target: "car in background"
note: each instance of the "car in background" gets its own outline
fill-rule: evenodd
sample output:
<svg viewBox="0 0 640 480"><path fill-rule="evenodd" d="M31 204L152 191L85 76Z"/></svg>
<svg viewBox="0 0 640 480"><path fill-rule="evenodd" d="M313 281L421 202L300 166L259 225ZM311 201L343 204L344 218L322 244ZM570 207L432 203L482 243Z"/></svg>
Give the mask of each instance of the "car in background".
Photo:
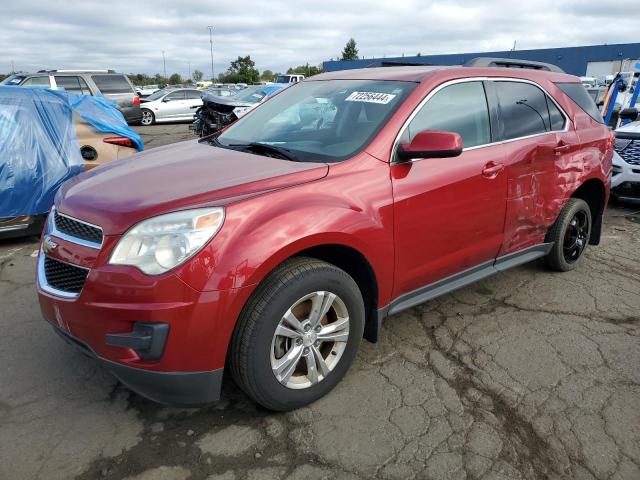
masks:
<svg viewBox="0 0 640 480"><path fill-rule="evenodd" d="M301 74L284 74L282 75L278 75L275 80L275 83L282 84L291 84L300 82L304 80L305 79L305 75Z"/></svg>
<svg viewBox="0 0 640 480"><path fill-rule="evenodd" d="M205 89L211 86L212 86L213 83L210 81L200 81L196 83L195 87L199 90Z"/></svg>
<svg viewBox="0 0 640 480"><path fill-rule="evenodd" d="M68 92L81 95L101 95L115 101L128 124L133 125L138 124L142 118L140 107L140 99L128 77L113 70L42 70L35 73L26 74L22 73L15 74L2 81L0 85L17 86L39 88L62 89Z"/></svg>
<svg viewBox="0 0 640 480"><path fill-rule="evenodd" d="M226 87L209 87L203 91L203 93L221 97L228 97L236 95L238 92L238 90L232 90Z"/></svg>
<svg viewBox="0 0 640 480"><path fill-rule="evenodd" d="M135 89L137 94L141 97L146 98L161 89L158 85L145 85L143 86L136 86Z"/></svg>
<svg viewBox="0 0 640 480"><path fill-rule="evenodd" d="M142 117L141 124L146 126L161 122L193 121L197 108L203 105L202 96L204 95L203 91L192 88L175 88L177 89L163 90L159 91L143 100L141 108L142 112Z"/></svg>
<svg viewBox="0 0 640 480"><path fill-rule="evenodd" d="M240 118L271 96L283 89L287 85L277 84L272 84L263 86L252 86L240 91L236 94L230 97L223 97L212 95L208 95L203 96L203 105L196 112L196 119L194 123L191 127L195 134L202 137L213 133Z"/></svg>
<svg viewBox="0 0 640 480"><path fill-rule="evenodd" d="M616 139L615 144L616 152L613 159L613 167L611 183L611 194L616 200L636 203L640 201L640 120L627 124L615 130Z"/></svg>
<svg viewBox="0 0 640 480"><path fill-rule="evenodd" d="M46 214L53 201L53 196L63 181L79 173L131 156L142 148L142 142L138 134L127 126L121 113L109 102L100 97L84 97L46 90L29 92L0 86L0 191L4 192L0 199L0 238L6 238L39 234Z"/></svg>

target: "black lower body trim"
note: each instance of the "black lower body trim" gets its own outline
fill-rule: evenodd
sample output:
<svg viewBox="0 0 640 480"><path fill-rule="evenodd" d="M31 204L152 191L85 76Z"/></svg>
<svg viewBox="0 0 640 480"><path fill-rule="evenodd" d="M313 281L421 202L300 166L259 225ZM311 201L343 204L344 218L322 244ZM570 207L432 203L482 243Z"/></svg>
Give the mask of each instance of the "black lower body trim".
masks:
<svg viewBox="0 0 640 480"><path fill-rule="evenodd" d="M547 255L553 247L553 243L543 243L481 264L448 277L403 295L394 300L386 307L378 310L379 318L397 313L458 289L499 272L531 261Z"/></svg>
<svg viewBox="0 0 640 480"><path fill-rule="evenodd" d="M104 366L123 384L140 395L151 400L168 406L185 407L194 407L215 401L220 398L223 369L200 372L162 372L140 369L127 366L99 357L88 345L57 327L53 326L55 332L61 336L64 340L77 348L85 354L95 359Z"/></svg>

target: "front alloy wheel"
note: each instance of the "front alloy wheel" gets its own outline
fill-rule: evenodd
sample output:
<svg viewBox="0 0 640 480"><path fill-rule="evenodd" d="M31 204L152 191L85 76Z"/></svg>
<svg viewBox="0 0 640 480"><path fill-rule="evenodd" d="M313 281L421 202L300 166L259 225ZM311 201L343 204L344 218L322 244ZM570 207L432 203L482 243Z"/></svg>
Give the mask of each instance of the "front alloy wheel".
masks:
<svg viewBox="0 0 640 480"><path fill-rule="evenodd" d="M256 402L269 409L280 411L290 410L304 406L324 396L342 379L352 363L363 334L365 315L363 297L355 281L344 271L331 264L312 258L299 257L288 260L275 269L259 286L246 304L234 330L229 356L231 372L236 383Z"/></svg>
<svg viewBox="0 0 640 480"><path fill-rule="evenodd" d="M345 304L336 294L326 291L319 291L304 296L288 309L278 324L273 337L271 351L271 368L278 381L283 385L292 389L300 389L307 388L324 380L340 361L349 339L349 316Z"/></svg>

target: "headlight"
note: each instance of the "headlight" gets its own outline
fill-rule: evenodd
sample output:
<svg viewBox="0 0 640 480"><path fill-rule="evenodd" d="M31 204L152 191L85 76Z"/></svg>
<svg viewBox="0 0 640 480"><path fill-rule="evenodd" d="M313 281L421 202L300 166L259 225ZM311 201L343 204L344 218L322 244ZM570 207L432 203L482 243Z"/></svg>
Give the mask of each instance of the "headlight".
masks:
<svg viewBox="0 0 640 480"><path fill-rule="evenodd" d="M109 264L136 266L145 273L151 275L161 274L183 263L197 252L218 232L224 221L224 211L222 207L187 210L163 215L140 222L127 232L119 241L110 259Z"/></svg>

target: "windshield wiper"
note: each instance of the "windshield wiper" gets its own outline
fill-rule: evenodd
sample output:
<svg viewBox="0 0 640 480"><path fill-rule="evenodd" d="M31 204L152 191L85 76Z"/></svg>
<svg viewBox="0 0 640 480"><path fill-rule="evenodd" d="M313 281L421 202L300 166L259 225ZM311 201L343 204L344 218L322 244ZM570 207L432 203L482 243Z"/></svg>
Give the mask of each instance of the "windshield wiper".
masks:
<svg viewBox="0 0 640 480"><path fill-rule="evenodd" d="M249 150L258 151L262 150L268 152L275 153L288 160L293 161L300 161L298 157L295 155L288 149L269 144L258 142L253 142L245 144L231 144L227 146L231 147L235 147Z"/></svg>

